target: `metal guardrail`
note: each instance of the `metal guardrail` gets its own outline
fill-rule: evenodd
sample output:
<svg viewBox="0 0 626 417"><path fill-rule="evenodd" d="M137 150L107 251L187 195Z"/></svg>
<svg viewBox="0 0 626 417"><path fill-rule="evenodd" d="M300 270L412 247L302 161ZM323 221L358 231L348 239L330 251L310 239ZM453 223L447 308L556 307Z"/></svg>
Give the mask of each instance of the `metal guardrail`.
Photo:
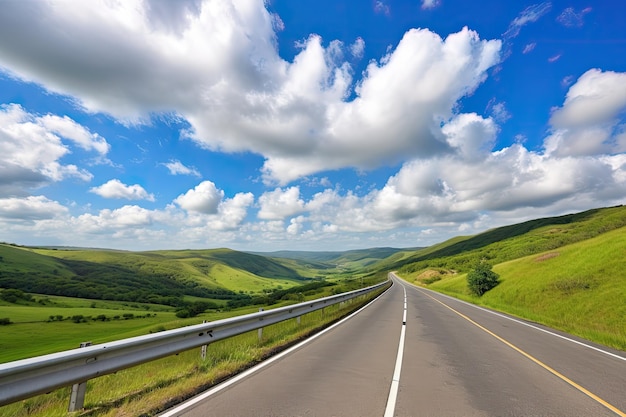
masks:
<svg viewBox="0 0 626 417"><path fill-rule="evenodd" d="M342 302L364 295L390 284L390 280L376 285L349 292L274 309L211 322L91 346L0 364L0 406L41 394L50 392L56 389L74 384L82 384L90 379L113 373L120 370L179 353L194 348L293 318Z"/></svg>

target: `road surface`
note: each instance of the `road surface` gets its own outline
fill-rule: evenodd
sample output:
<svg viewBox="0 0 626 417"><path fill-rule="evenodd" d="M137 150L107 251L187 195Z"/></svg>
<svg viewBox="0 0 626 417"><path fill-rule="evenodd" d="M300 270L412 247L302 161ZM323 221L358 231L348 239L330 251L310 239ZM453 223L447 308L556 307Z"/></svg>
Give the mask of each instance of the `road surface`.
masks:
<svg viewBox="0 0 626 417"><path fill-rule="evenodd" d="M378 299L357 314L311 341L291 350L246 376L214 389L162 415L166 417L249 416L481 416L626 416L626 353L608 349L532 324L489 311L394 279L394 285Z"/></svg>

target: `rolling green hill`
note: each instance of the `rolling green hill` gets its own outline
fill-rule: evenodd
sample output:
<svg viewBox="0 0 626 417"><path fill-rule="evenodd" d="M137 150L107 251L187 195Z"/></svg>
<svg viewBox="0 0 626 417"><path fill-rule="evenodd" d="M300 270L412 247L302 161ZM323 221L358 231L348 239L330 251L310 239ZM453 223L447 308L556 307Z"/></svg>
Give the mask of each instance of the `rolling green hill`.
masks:
<svg viewBox="0 0 626 417"><path fill-rule="evenodd" d="M292 259L306 261L318 269L327 269L339 267L345 269L358 269L366 267L405 251L414 251L419 248L408 249L404 249L385 247L383 248L374 248L343 251L321 251L317 252L313 251L280 251L263 253L259 251L257 254L274 258L285 259Z"/></svg>
<svg viewBox="0 0 626 417"><path fill-rule="evenodd" d="M467 271L476 260L483 259L495 264L549 250L595 237L604 233L626 226L626 207L619 206L609 208L595 209L569 215L538 219L490 230L474 236L458 237L434 246L420 250L395 262L384 260L374 266L379 269L397 269L402 273L411 273L430 268L443 268L456 271Z"/></svg>
<svg viewBox="0 0 626 417"><path fill-rule="evenodd" d="M19 247L4 244L0 246L0 288L13 288L34 293L100 299L138 301L176 305L184 295L218 299L228 299L236 297L239 292L260 292L281 286L292 286L310 278L294 269L275 260L255 255L224 249L196 251L170 251L136 252L84 249L67 250Z"/></svg>

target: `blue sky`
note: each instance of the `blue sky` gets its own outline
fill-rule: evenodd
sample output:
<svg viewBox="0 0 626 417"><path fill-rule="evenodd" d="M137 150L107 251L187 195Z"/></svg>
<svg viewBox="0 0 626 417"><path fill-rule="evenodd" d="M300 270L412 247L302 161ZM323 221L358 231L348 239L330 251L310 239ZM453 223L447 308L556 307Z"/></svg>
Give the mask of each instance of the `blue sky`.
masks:
<svg viewBox="0 0 626 417"><path fill-rule="evenodd" d="M626 2L557 1L547 2L462 1L458 0L369 1L213 0L37 1L0 1L0 241L29 245L66 245L135 250L227 247L238 250L343 250L380 246L411 247L432 245L454 236L474 234L504 224L626 203Z"/></svg>

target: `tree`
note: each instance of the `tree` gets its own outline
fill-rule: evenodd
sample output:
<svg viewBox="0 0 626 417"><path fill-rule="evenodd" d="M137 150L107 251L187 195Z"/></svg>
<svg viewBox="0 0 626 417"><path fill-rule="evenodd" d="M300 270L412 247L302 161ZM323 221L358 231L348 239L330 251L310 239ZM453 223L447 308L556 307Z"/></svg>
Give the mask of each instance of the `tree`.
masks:
<svg viewBox="0 0 626 417"><path fill-rule="evenodd" d="M499 275L492 270L492 266L484 260L480 260L475 266L467 275L468 286L471 292L477 296L481 296L485 293L499 284Z"/></svg>

